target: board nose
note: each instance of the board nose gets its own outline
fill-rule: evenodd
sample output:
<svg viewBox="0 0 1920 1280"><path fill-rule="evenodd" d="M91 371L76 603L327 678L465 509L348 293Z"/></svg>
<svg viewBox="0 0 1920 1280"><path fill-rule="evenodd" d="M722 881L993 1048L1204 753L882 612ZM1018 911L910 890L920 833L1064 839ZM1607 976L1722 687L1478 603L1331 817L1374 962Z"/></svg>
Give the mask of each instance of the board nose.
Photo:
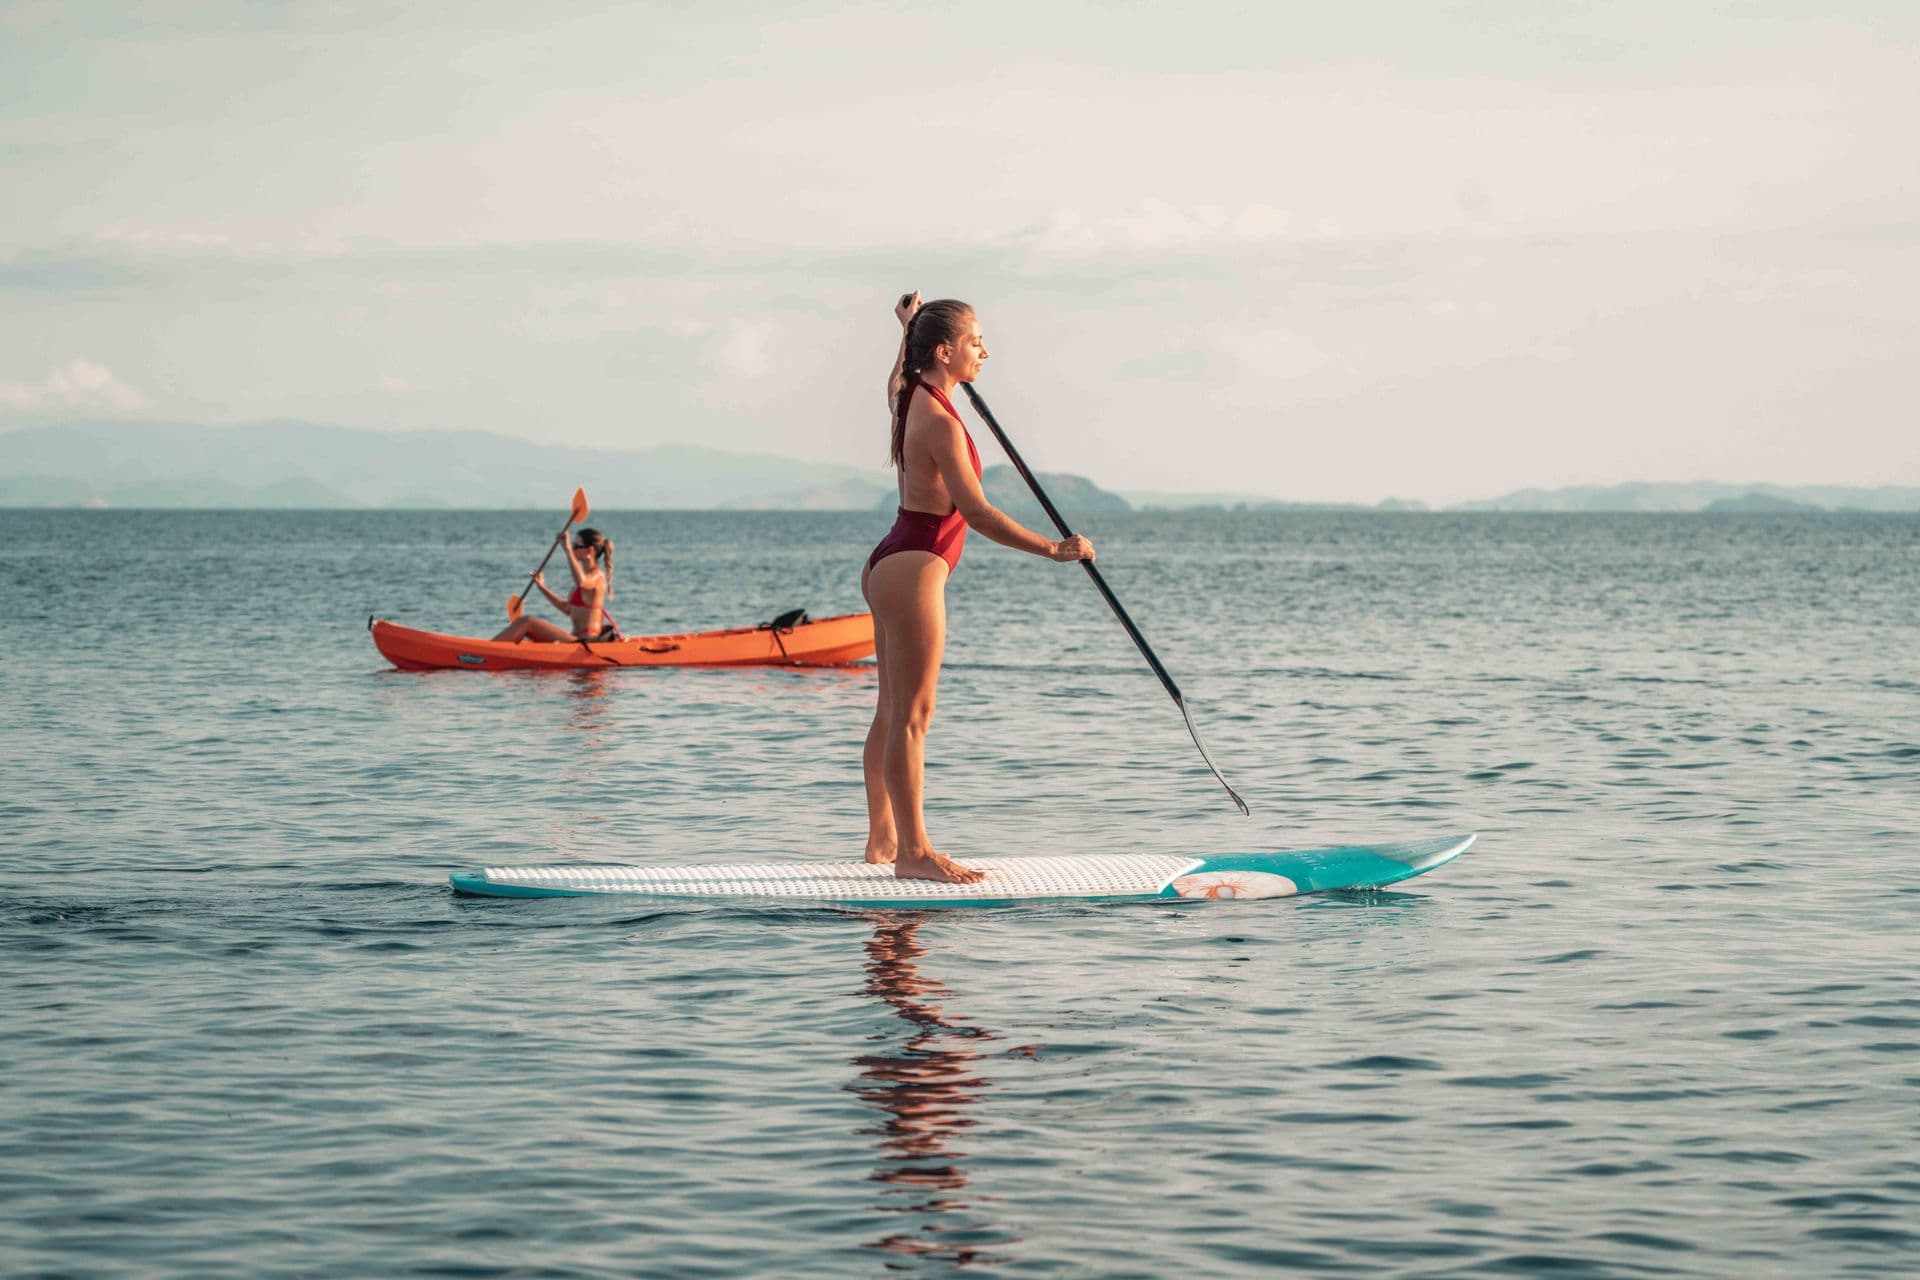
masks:
<svg viewBox="0 0 1920 1280"><path fill-rule="evenodd" d="M1427 848L1419 848L1408 851L1406 862L1418 872L1424 872L1447 862L1465 852L1477 840L1477 832L1458 837L1453 837L1436 840Z"/></svg>

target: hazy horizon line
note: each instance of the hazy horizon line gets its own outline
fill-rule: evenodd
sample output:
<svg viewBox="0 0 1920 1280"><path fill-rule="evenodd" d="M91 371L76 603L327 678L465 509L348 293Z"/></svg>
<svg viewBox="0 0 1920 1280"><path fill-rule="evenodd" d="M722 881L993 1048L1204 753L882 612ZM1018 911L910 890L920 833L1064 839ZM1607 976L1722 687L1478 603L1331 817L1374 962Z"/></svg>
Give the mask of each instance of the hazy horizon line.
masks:
<svg viewBox="0 0 1920 1280"><path fill-rule="evenodd" d="M1215 499L1222 504L1268 502L1300 506L1373 508L1386 504L1420 503L1434 512L1531 493L1553 494L1576 490L1607 490L1659 486L1712 486L1756 491L1763 488L1889 490L1914 489L1920 485L1864 480L1787 481L1756 478L1733 480L1696 475L1685 479L1628 479L1525 483L1487 496L1444 499L1390 495L1373 501L1357 498L1293 498L1279 494L1227 489L1165 488L1101 482L1086 472L1054 466L1035 469L1047 475L1076 475L1108 493ZM555 449L554 443L486 427L370 427L289 416L224 422L157 418L69 418L0 424L0 435L73 427L104 428L176 427L217 431L299 426L372 435L476 434L542 449ZM572 445L588 453L647 454L671 448L742 458L763 458L883 474L891 469L883 464L869 468L836 458L812 458L764 449L726 448L689 440L666 440L638 446ZM118 510L519 510L515 507L234 507L182 507L113 507ZM710 508L633 508L637 510L706 510ZM5 509L84 509L79 507L21 507ZM765 510L807 510L803 508L761 508Z"/></svg>

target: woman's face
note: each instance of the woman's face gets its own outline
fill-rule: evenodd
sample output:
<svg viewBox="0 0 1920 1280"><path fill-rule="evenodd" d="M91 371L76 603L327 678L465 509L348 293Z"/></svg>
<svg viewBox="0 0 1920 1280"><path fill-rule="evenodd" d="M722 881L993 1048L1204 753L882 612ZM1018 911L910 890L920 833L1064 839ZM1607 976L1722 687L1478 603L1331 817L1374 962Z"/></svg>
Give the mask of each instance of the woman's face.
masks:
<svg viewBox="0 0 1920 1280"><path fill-rule="evenodd" d="M968 315L962 327L961 335L954 344L942 344L938 351L942 368L960 382L970 383L976 380L982 366L989 356L977 317Z"/></svg>

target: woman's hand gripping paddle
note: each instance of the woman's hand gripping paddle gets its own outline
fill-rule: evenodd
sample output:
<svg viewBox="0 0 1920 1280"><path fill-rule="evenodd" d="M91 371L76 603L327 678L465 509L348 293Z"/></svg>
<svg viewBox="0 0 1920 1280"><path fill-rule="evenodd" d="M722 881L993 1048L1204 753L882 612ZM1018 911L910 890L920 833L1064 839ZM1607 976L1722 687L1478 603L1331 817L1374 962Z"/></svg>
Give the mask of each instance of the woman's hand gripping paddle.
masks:
<svg viewBox="0 0 1920 1280"><path fill-rule="evenodd" d="M1211 757L1185 705L1181 692L1142 634L1114 595L1093 562L1084 560L1079 562L1181 712L1190 734L1204 761L1244 816L1250 816L1247 804L1225 779ZM963 383L962 387L974 408L986 423L1063 538L1072 536L1061 515L972 385Z"/></svg>
<svg viewBox="0 0 1920 1280"><path fill-rule="evenodd" d="M584 520L589 513L588 501L582 487L575 492L568 521L549 548L545 556L529 579L528 584L517 595L510 597L507 606L508 621L518 620L524 611L524 601L532 585L532 578L543 572L554 550L565 540L572 525Z"/></svg>

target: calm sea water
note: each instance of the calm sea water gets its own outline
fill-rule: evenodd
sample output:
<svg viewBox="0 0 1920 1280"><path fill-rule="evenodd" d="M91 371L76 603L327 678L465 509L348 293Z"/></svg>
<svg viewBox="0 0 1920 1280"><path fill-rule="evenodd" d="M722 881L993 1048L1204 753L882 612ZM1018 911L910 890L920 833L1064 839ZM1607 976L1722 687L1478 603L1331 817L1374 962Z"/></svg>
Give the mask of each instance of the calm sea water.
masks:
<svg viewBox="0 0 1920 1280"><path fill-rule="evenodd" d="M0 850L0 1273L49 1276L570 1275L1230 1275L1277 1267L1375 1275L1912 1275L1920 1249L1920 520L1898 517L1132 516L1093 523L1109 577L1175 671L1254 818L1242 820L1198 763L1177 716L1080 574L974 542L950 590L951 638L929 774L932 831L952 853L1247 850L1481 831L1468 856L1400 891L1261 903L874 914L454 899L445 874L485 863L616 859L657 863L857 856L863 831L858 753L873 695L872 670L408 675L385 669L363 631L367 616L486 633L553 529L549 514L0 512ZM848 611L884 516L595 513L618 546L620 618L671 630Z"/></svg>

